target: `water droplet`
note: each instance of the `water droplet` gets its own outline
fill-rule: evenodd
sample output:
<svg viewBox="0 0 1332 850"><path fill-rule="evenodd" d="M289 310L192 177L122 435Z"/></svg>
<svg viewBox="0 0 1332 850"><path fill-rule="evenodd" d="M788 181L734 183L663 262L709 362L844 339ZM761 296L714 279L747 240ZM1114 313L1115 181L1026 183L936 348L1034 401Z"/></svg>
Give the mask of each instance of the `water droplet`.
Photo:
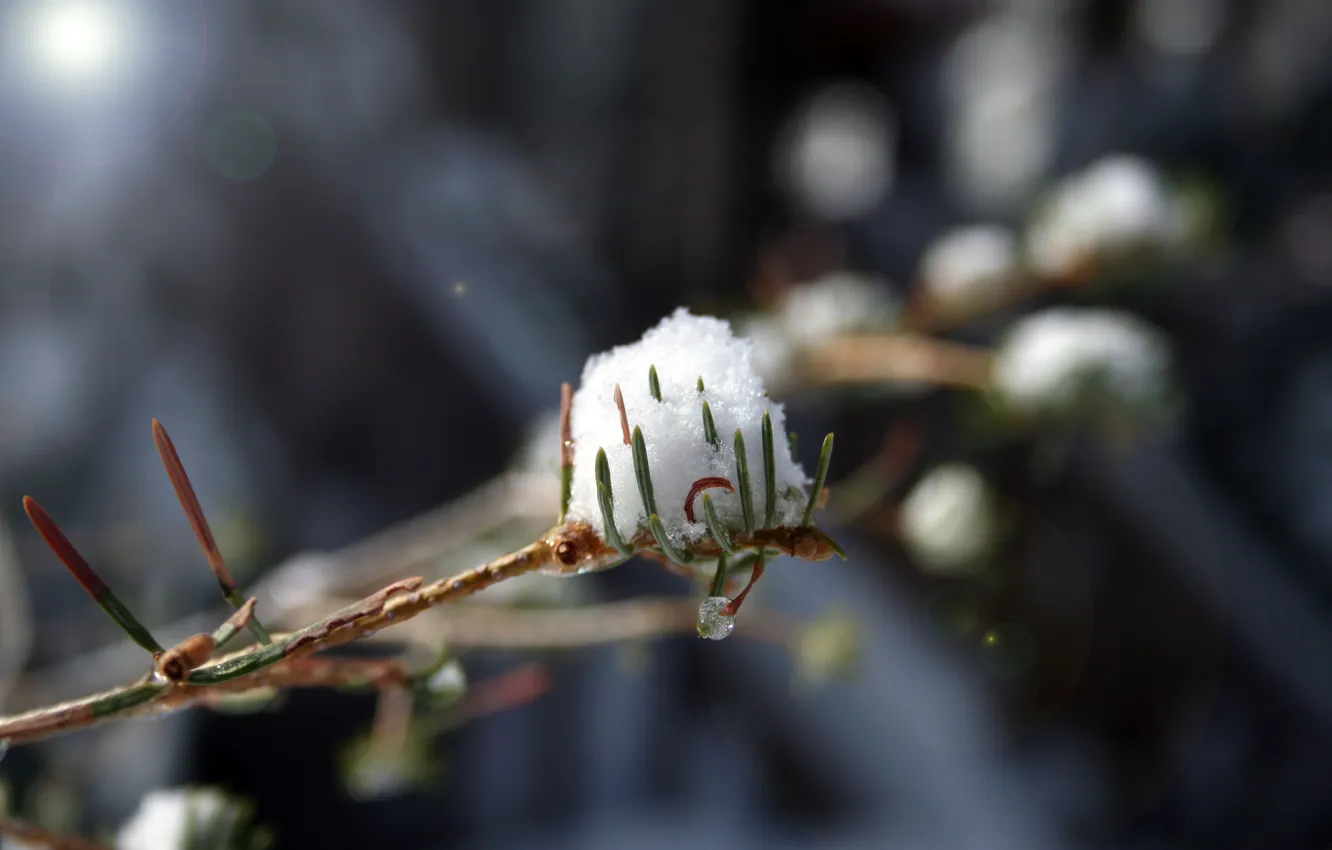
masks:
<svg viewBox="0 0 1332 850"><path fill-rule="evenodd" d="M467 678L464 670L457 660L451 659L442 665L422 682L423 688L430 697L442 704L454 704L467 692Z"/></svg>
<svg viewBox="0 0 1332 850"><path fill-rule="evenodd" d="M4 756L6 755L9 748L10 744L8 739L0 739L0 760L3 760Z"/></svg>
<svg viewBox="0 0 1332 850"><path fill-rule="evenodd" d="M1003 679L1016 679L1028 672L1035 663L1037 652L1035 640L1027 628L1017 624L1009 623L1000 625L986 632L981 641L982 664L992 674Z"/></svg>
<svg viewBox="0 0 1332 850"><path fill-rule="evenodd" d="M722 610L733 601L725 596L714 596L703 599L700 604L697 628L699 636L711 640L722 640L731 634L735 626L735 616L724 614Z"/></svg>

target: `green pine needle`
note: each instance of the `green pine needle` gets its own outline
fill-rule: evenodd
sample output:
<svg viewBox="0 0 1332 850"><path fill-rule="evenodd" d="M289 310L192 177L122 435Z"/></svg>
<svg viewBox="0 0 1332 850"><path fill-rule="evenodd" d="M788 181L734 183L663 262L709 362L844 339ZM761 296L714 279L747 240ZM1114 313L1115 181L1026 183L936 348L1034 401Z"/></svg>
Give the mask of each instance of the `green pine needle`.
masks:
<svg viewBox="0 0 1332 850"><path fill-rule="evenodd" d="M710 533L723 550L729 554L733 554L735 550L730 536L717 513L709 493L704 493L702 499L705 521Z"/></svg>
<svg viewBox="0 0 1332 850"><path fill-rule="evenodd" d="M765 481L765 495L764 528L771 528L774 521L777 501L776 490L775 452L773 427L769 412L765 411L762 420L762 445Z"/></svg>
<svg viewBox="0 0 1332 850"><path fill-rule="evenodd" d="M752 490L750 478L744 437L741 429L737 429L735 433L734 444L736 458L737 476L737 490L741 503L745 531L747 535L752 535L755 528Z"/></svg>
<svg viewBox="0 0 1332 850"><path fill-rule="evenodd" d="M665 556L676 564L688 564L694 560L694 556L688 552L677 547L671 542L659 517L654 513L649 516L649 528Z"/></svg>
<svg viewBox="0 0 1332 850"><path fill-rule="evenodd" d="M595 468L595 475L598 491L598 499L603 519L604 535L609 544L623 555L631 555L631 548L626 545L619 533L614 518L614 499L607 456L604 448L598 451Z"/></svg>
<svg viewBox="0 0 1332 850"><path fill-rule="evenodd" d="M711 585L709 595L715 597L722 596L724 593L728 570L726 555L722 555L718 559L715 573Z"/></svg>
<svg viewBox="0 0 1332 850"><path fill-rule="evenodd" d="M645 514L652 515L657 513L645 442L641 431L641 427L635 426L632 437L632 452L634 468Z"/></svg>
<svg viewBox="0 0 1332 850"><path fill-rule="evenodd" d="M702 404L702 411L704 434L706 441L715 449L720 449L720 438L717 431L709 403L705 400Z"/></svg>
<svg viewBox="0 0 1332 850"><path fill-rule="evenodd" d="M807 526L811 524L815 507L826 480L834 443L834 435L830 432L825 438L822 447L819 462L807 505L802 520L802 525Z"/></svg>

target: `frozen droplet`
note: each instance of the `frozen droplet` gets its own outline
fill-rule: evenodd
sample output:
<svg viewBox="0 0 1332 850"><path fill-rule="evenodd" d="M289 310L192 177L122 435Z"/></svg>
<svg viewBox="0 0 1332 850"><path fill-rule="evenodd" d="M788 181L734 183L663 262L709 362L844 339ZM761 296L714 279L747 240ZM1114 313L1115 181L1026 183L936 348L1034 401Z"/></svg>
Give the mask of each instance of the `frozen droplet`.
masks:
<svg viewBox="0 0 1332 850"><path fill-rule="evenodd" d="M450 659L424 680L422 684L427 694L433 699L442 704L452 704L457 702L465 693L467 689L467 681L465 672L457 660Z"/></svg>
<svg viewBox="0 0 1332 850"><path fill-rule="evenodd" d="M729 636L735 628L735 615L724 613L724 609L733 601L725 596L713 596L703 599L700 604L697 628L699 636L711 640L720 640Z"/></svg>

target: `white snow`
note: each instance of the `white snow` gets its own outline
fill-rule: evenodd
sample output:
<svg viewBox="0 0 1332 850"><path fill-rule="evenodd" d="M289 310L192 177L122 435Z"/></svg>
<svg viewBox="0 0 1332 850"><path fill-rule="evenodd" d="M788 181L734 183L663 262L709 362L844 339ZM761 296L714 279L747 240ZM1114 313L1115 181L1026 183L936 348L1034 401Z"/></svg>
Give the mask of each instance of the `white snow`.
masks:
<svg viewBox="0 0 1332 850"><path fill-rule="evenodd" d="M953 463L936 467L917 483L902 504L899 525L901 540L918 560L922 568L931 571L946 572L974 565L987 554L995 537L996 523L992 498L983 477L972 465Z"/></svg>
<svg viewBox="0 0 1332 850"><path fill-rule="evenodd" d="M743 428L757 524L762 525L765 487L760 421L765 410L770 413L774 432L775 475L778 504L774 525L798 525L803 512L809 480L789 452L783 406L766 398L764 384L753 368L751 344L734 336L727 321L693 315L681 308L646 333L641 340L589 358L571 408L575 468L569 519L584 521L605 536L595 480L597 450L606 449L614 495L616 528L627 542L647 523L635 476L631 447L624 443L614 392L617 384L621 387L630 426L643 429L658 514L674 544L694 542L705 536L701 494L694 500L695 522L686 521L685 497L698 479L717 476L738 485L733 444L736 428ZM718 488L709 491L721 521L731 529L744 527L738 495ZM720 449L714 449L704 438L702 402L708 400L720 439ZM663 399L657 402L649 393L649 367L656 365ZM799 499L782 495L790 487L799 489ZM703 394L696 389L700 375L707 386Z"/></svg>
<svg viewBox="0 0 1332 850"><path fill-rule="evenodd" d="M1019 252L1016 237L1006 228L996 225L975 225L949 231L935 241L926 251L920 261L918 276L933 307L946 313L962 310L994 300L1017 279L1019 268Z"/></svg>
<svg viewBox="0 0 1332 850"><path fill-rule="evenodd" d="M1043 275L1062 275L1074 272L1085 261L1135 250L1164 247L1177 242L1189 230L1184 208L1174 197L1156 169L1144 160L1126 155L1113 155L1099 161L1080 174L1072 175L1057 186L1049 200L1031 223L1027 248L1032 266Z"/></svg>
<svg viewBox="0 0 1332 850"><path fill-rule="evenodd" d="M144 796L137 810L121 827L117 834L115 844L116 850L186 850L193 833L204 830L217 818L229 815L234 806L222 792L211 788L173 788L153 791Z"/></svg>
<svg viewBox="0 0 1332 850"><path fill-rule="evenodd" d="M736 333L752 343L752 362L759 377L773 385L780 385L792 379L794 370L799 366L801 350L841 335L889 331L896 325L901 311L901 302L885 279L841 269L792 286L784 291L774 308L768 312L750 314L737 319Z"/></svg>
<svg viewBox="0 0 1332 850"><path fill-rule="evenodd" d="M1029 315L1013 325L997 352L993 375L994 386L1001 399L1012 408L1028 413L1065 409L1077 403L1094 382L1096 389L1132 405L1151 405L1165 394L1170 368L1170 353L1162 334L1129 313L1101 309L1053 308Z"/></svg>
<svg viewBox="0 0 1332 850"><path fill-rule="evenodd" d="M814 344L838 335L887 330L895 324L900 312L900 303L884 279L844 270L827 274L813 280L792 286L783 294L779 310L780 324L792 340L801 345Z"/></svg>

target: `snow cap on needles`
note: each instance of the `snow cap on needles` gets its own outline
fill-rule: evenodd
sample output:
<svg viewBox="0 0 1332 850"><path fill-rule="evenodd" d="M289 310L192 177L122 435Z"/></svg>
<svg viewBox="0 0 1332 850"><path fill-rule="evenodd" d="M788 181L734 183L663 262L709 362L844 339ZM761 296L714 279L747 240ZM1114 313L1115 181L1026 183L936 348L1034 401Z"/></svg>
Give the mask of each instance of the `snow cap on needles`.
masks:
<svg viewBox="0 0 1332 850"><path fill-rule="evenodd" d="M614 494L616 530L625 541L648 527L648 517L636 474L633 448L625 436L641 429L657 513L668 537L679 546L697 542L709 533L704 520L703 492L709 495L722 524L731 530L745 527L740 495L720 483L699 491L694 486L704 479L723 479L738 492L735 431L742 430L752 492L763 495L767 487L762 435L765 412L771 420L776 512L768 526L800 526L810 481L790 452L782 406L768 399L762 380L753 367L752 343L734 336L727 321L693 315L682 307L647 332L640 341L589 358L572 404L573 484L567 519L589 523L601 536L606 537L596 478L597 454L604 449ZM764 524L762 496L757 499L760 526ZM617 386L623 399L624 423L616 397Z"/></svg>

